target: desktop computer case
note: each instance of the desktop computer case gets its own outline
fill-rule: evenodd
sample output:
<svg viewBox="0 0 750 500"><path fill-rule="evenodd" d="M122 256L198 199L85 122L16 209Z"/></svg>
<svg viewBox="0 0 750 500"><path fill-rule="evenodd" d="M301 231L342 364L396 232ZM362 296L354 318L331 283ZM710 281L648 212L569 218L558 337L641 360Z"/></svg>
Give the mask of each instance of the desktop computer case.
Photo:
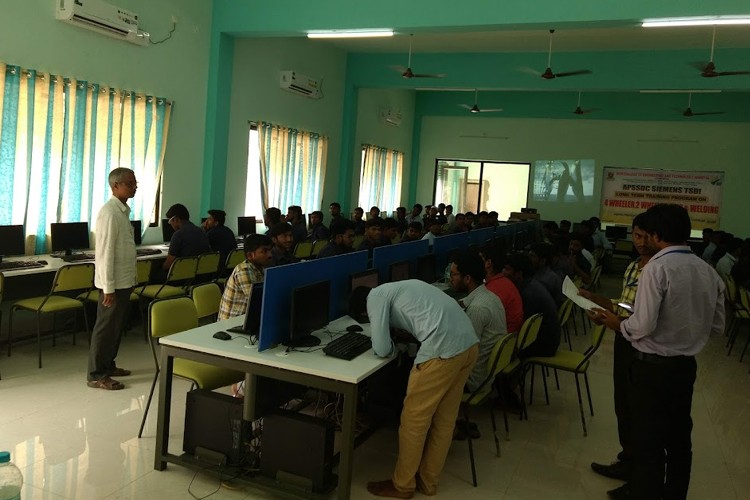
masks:
<svg viewBox="0 0 750 500"><path fill-rule="evenodd" d="M249 435L250 425L243 422L242 418L243 412L242 400L231 396L203 389L197 389L187 393L183 450L200 460L200 453L196 453L196 449L201 450L210 450L226 457L226 465L236 465L241 464L245 455L245 437Z"/></svg>

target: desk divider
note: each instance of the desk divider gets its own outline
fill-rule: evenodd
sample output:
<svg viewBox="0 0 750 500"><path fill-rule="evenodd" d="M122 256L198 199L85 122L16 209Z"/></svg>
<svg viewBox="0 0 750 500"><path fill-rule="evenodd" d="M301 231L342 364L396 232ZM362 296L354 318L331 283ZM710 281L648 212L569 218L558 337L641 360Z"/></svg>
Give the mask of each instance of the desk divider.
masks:
<svg viewBox="0 0 750 500"><path fill-rule="evenodd" d="M265 273L265 277L260 327L259 352L268 349L289 338L290 330L291 298L293 289L321 281L331 280L331 292L329 312L329 321L348 313L349 278L351 274L367 270L367 251L359 251L332 257L268 268Z"/></svg>
<svg viewBox="0 0 750 500"><path fill-rule="evenodd" d="M384 283L389 281L389 266L394 263L406 260L410 261L410 275L413 276L416 271L416 261L418 257L429 253L429 243L426 239L417 241L388 245L374 248L373 253L373 262L372 267L378 270L380 283Z"/></svg>
<svg viewBox="0 0 750 500"><path fill-rule="evenodd" d="M470 242L470 245L476 245L480 247L484 245L487 241L492 239L495 231L495 227L486 227L488 228L475 229L469 232L468 234Z"/></svg>

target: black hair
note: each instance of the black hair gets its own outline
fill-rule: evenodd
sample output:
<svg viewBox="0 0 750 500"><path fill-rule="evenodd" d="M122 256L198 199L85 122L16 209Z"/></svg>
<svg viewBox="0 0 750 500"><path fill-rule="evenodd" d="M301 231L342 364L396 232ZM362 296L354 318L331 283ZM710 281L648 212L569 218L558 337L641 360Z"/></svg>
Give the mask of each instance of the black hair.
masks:
<svg viewBox="0 0 750 500"><path fill-rule="evenodd" d="M408 224L408 228L416 229L417 230L421 232L423 228L423 227L422 223L418 221L414 221Z"/></svg>
<svg viewBox="0 0 750 500"><path fill-rule="evenodd" d="M371 218L370 220L366 221L365 226L365 228L376 227L383 227L383 220L380 218Z"/></svg>
<svg viewBox="0 0 750 500"><path fill-rule="evenodd" d="M177 217L185 221L189 221L189 211L184 205L180 204L174 204L167 210L166 215L167 218L170 219L173 217Z"/></svg>
<svg viewBox="0 0 750 500"><path fill-rule="evenodd" d="M531 245L530 250L532 252L539 258L544 260L545 265L549 266L551 262L553 256L555 252L553 245L546 243L536 243Z"/></svg>
<svg viewBox="0 0 750 500"><path fill-rule="evenodd" d="M207 211L207 213L221 226L225 225L226 217L226 212L222 210L216 209L212 209Z"/></svg>
<svg viewBox="0 0 750 500"><path fill-rule="evenodd" d="M417 203L415 204L414 204L413 208L419 208L421 211L423 208L423 206L421 204Z"/></svg>
<svg viewBox="0 0 750 500"><path fill-rule="evenodd" d="M644 220L646 216L644 211L641 213L637 214L634 218L632 222L632 226L634 229L637 225L640 229L643 229Z"/></svg>
<svg viewBox="0 0 750 500"><path fill-rule="evenodd" d="M311 214L311 215L320 217L321 221L323 220L324 216L322 211L313 211Z"/></svg>
<svg viewBox="0 0 750 500"><path fill-rule="evenodd" d="M506 265L511 268L515 271L521 272L524 278L531 277L534 272L532 264L530 259L527 254L513 254L507 257Z"/></svg>
<svg viewBox="0 0 750 500"><path fill-rule="evenodd" d="M292 227L288 224L284 222L273 225L270 229L267 234L271 238L277 237L283 234L290 233L292 232Z"/></svg>
<svg viewBox="0 0 750 500"><path fill-rule="evenodd" d="M275 207L269 207L266 211L265 215L268 220L270 224L269 227L272 227L277 224L281 222L281 212L279 208Z"/></svg>
<svg viewBox="0 0 750 500"><path fill-rule="evenodd" d="M648 209L645 213L644 222L645 227L641 226L647 233L657 235L663 242L675 244L683 243L689 238L691 229L691 223L689 215L685 208L676 204L657 204Z"/></svg>
<svg viewBox="0 0 750 500"><path fill-rule="evenodd" d="M397 220L389 217L384 219L382 224L385 229L397 229L399 228L399 224Z"/></svg>
<svg viewBox="0 0 750 500"><path fill-rule="evenodd" d="M482 285L485 275L484 265L482 260L477 253L470 252L463 255L459 254L453 256L451 262L456 265L458 271L462 276L470 276L476 285Z"/></svg>
<svg viewBox="0 0 750 500"><path fill-rule="evenodd" d="M438 218L429 218L425 220L425 225L423 225L427 228L429 228L434 225L441 225L441 224Z"/></svg>
<svg viewBox="0 0 750 500"><path fill-rule="evenodd" d="M490 260L492 269L494 273L501 273L506 261L506 254L504 250L500 245L494 244L487 244L480 249L480 252L486 260Z"/></svg>
<svg viewBox="0 0 750 500"><path fill-rule="evenodd" d="M244 250L245 254L253 252L259 248L265 246L273 246L273 242L269 236L260 234L250 234L245 237L244 242Z"/></svg>
<svg viewBox="0 0 750 500"><path fill-rule="evenodd" d="M337 202L333 202L331 203L330 203L329 207L335 207L341 209L341 205Z"/></svg>
<svg viewBox="0 0 750 500"><path fill-rule="evenodd" d="M354 230L354 222L344 219L339 219L331 224L329 229L330 231L330 239L333 240L336 236L345 234L349 230Z"/></svg>

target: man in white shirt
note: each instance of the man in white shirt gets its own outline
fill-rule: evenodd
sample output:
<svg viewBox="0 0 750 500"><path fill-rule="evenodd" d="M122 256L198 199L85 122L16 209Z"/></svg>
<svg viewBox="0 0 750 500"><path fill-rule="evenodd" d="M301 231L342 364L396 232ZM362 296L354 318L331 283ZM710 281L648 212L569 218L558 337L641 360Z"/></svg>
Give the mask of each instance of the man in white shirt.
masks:
<svg viewBox="0 0 750 500"><path fill-rule="evenodd" d="M120 344L124 321L130 305L130 294L137 280L136 273L136 251L132 226L129 220L130 209L126 202L136 194L137 182L133 171L126 168L116 168L110 172L108 180L113 196L106 202L98 213L95 229L95 285L99 290L99 300L97 308L97 318L91 336L87 378L89 387L110 390L119 390L124 388L123 384L111 378L113 376L128 376L130 371L117 367L115 362Z"/></svg>
<svg viewBox="0 0 750 500"><path fill-rule="evenodd" d="M732 238L727 245L726 254L719 259L715 268L720 277L726 282L731 273L732 269L737 262L743 242L740 238Z"/></svg>

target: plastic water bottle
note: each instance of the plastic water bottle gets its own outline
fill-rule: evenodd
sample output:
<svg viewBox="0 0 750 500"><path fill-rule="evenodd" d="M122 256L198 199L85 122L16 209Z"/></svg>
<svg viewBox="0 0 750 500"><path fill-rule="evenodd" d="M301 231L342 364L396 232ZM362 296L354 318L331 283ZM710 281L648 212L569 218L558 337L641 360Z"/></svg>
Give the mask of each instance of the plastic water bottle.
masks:
<svg viewBox="0 0 750 500"><path fill-rule="evenodd" d="M21 471L10 460L10 453L3 450L0 454L0 500L20 500L20 495L23 482L23 477Z"/></svg>

